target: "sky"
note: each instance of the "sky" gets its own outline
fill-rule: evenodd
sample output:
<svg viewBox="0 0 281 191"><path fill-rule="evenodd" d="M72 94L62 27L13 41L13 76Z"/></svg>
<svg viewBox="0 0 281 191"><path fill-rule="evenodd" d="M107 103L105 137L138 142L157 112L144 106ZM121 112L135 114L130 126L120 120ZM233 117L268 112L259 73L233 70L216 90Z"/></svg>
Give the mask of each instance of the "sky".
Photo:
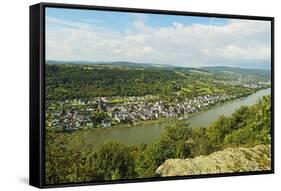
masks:
<svg viewBox="0 0 281 191"><path fill-rule="evenodd" d="M46 8L46 60L71 61L105 61L110 62L119 61L164 64L187 67L218 66L226 66L250 68L263 68L270 69L271 59L271 27L269 21L265 21L234 19L207 17L181 16L157 14L131 13L121 12L55 8Z"/></svg>

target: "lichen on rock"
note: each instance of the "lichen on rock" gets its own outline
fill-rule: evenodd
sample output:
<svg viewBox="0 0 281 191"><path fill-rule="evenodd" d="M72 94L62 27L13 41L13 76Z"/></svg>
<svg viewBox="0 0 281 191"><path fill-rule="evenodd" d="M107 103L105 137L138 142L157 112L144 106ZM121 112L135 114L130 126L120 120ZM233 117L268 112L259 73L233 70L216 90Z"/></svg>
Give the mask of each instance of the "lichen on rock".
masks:
<svg viewBox="0 0 281 191"><path fill-rule="evenodd" d="M251 148L246 148L242 147L238 148L227 148L221 151L218 151L206 156L199 156L194 158L180 159L169 159L165 161L162 165L158 167L156 171L156 175L161 176L183 176L187 175L208 174L224 173L256 171L271 170L271 149L270 145L258 145Z"/></svg>

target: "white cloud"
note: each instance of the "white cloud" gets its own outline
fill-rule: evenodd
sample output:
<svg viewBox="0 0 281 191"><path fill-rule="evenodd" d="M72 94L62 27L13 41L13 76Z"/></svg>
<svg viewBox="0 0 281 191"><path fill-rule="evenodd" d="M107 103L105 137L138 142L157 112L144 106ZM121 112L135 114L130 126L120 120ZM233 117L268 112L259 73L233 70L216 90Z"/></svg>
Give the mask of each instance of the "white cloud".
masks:
<svg viewBox="0 0 281 191"><path fill-rule="evenodd" d="M240 58L249 60L254 59L263 59L269 56L270 56L270 49L267 47L261 47L251 48L253 47L243 48L232 45L229 45L223 50L222 55L227 58Z"/></svg>
<svg viewBox="0 0 281 191"><path fill-rule="evenodd" d="M135 28L140 31L147 31L147 28L142 20L135 20L137 21L133 21L135 22L133 23Z"/></svg>
<svg viewBox="0 0 281 191"><path fill-rule="evenodd" d="M180 23L174 22L173 25L174 27L179 28L183 28L184 26L184 25Z"/></svg>
<svg viewBox="0 0 281 191"><path fill-rule="evenodd" d="M213 19L212 24L208 25L199 24L185 25L181 23L175 22L169 27L153 27L146 25L144 21L138 18L131 24L135 29L128 28L124 31L131 31L123 33L107 28L98 27L92 24L80 22L73 22L47 17L47 23L60 25L63 27L47 27L46 39L47 45L47 59L62 60L80 60L103 61L127 61L155 63L197 67L195 66L218 65L231 65L251 67L251 63L255 66L255 62L262 63L266 67L270 67L270 23L263 21L232 20L224 25L215 25Z"/></svg>
<svg viewBox="0 0 281 191"><path fill-rule="evenodd" d="M143 48L143 52L146 54L149 54L153 52L153 49L150 47L146 46Z"/></svg>

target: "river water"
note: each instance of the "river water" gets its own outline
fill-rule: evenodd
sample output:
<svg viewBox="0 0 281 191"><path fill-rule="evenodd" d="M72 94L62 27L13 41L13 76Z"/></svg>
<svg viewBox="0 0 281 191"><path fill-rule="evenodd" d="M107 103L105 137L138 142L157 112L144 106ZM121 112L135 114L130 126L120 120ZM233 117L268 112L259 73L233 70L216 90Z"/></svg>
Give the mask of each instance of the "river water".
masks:
<svg viewBox="0 0 281 191"><path fill-rule="evenodd" d="M149 144L159 139L160 135L163 130L165 126L175 123L176 119L164 119L157 121L148 121L139 125L132 126L128 127L116 127L106 129L92 130L83 130L76 133L78 133L89 141L94 143L96 148L104 142L110 140L116 141L128 145L138 145L142 143ZM219 104L215 106L210 109L199 113L194 115L189 118L190 125L193 127L206 127L214 121L221 115L229 116L236 110L242 106L250 106L256 104L262 96L271 94L271 88L258 91L248 96L243 98L230 101L225 103Z"/></svg>

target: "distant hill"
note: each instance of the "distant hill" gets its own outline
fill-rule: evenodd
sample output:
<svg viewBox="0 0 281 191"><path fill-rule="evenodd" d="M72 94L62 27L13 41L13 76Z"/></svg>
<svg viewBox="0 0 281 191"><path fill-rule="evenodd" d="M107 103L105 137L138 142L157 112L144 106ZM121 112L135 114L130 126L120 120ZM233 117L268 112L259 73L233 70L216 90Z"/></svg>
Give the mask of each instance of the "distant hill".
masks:
<svg viewBox="0 0 281 191"><path fill-rule="evenodd" d="M219 66L201 67L197 68L193 67L186 67L170 65L165 65L153 63L141 63L137 62L119 61L110 62L100 61L94 61L96 62L90 61L63 61L51 60L47 60L47 64L68 64L89 65L99 65L120 67L135 68L145 68L150 69L148 68L173 70L182 71L189 71L205 73L214 73L221 74L227 72L242 74L247 75L257 75L262 76L268 78L270 78L271 74L271 70L261 69L257 69L241 68L235 67Z"/></svg>
<svg viewBox="0 0 281 191"><path fill-rule="evenodd" d="M272 76L271 75L271 70L263 69L257 69L243 68L233 67L219 66L216 66L212 67L201 67L200 69L211 72L216 73L231 72L235 73L239 73L248 75L251 74L255 75L257 74L262 75L268 77Z"/></svg>
<svg viewBox="0 0 281 191"><path fill-rule="evenodd" d="M170 65L166 65L151 63L141 63L137 62L119 61L110 62L100 61L93 62L89 61L61 61L51 60L47 60L47 64L75 64L92 65L111 65L116 66L133 67L139 67L144 68L151 67L168 68L175 68L175 66Z"/></svg>

